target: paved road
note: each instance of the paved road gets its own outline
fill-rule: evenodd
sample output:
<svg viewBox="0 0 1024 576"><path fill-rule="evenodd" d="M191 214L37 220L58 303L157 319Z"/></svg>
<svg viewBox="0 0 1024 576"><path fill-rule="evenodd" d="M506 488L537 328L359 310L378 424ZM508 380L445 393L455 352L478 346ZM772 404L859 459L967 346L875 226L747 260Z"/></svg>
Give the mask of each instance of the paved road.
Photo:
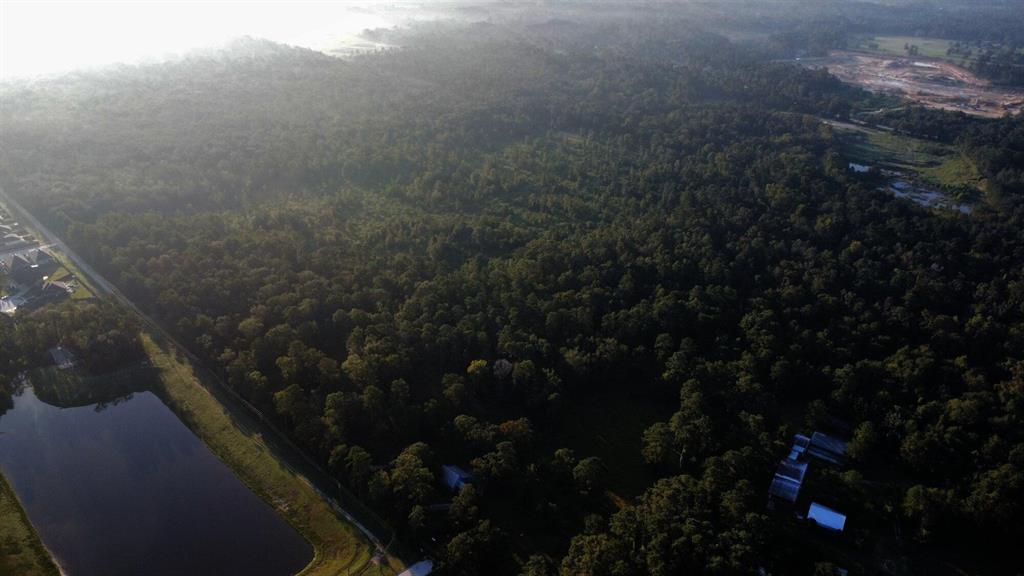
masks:
<svg viewBox="0 0 1024 576"><path fill-rule="evenodd" d="M203 366L199 359L178 342L153 319L142 311L113 284L106 279L0 187L0 200L34 230L51 246L55 247L74 263L96 289L110 295L137 315L154 335L191 360L201 383L228 411L238 426L247 432L257 434L279 461L298 475L308 480L310 485L343 517L356 527L380 551L386 551L395 545L391 531L367 508L346 490L259 411L221 381L218 376Z"/></svg>

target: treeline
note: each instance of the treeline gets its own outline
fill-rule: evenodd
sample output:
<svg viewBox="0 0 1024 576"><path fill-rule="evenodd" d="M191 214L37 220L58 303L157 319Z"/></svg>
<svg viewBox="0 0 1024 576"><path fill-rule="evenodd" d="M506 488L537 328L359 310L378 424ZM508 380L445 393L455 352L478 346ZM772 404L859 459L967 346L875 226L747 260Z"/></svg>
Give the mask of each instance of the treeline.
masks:
<svg viewBox="0 0 1024 576"><path fill-rule="evenodd" d="M137 336L138 328L136 321L128 311L106 301L66 301L27 312L18 313L16 322L8 316L0 317L0 347L5 351L0 364L0 373L10 376L24 369L53 363L48 350L61 346L72 352L87 371L93 374L108 372L143 356L143 351Z"/></svg>
<svg viewBox="0 0 1024 576"><path fill-rule="evenodd" d="M7 315L0 315L0 415L13 406L11 395L16 392L17 376L24 371L41 366L52 365L53 361L49 350L61 345L73 354L79 367L87 373L101 375L143 358L144 352L138 339L138 327L131 313L112 303L104 301L66 301L29 312L23 310L17 314L17 320Z"/></svg>
<svg viewBox="0 0 1024 576"><path fill-rule="evenodd" d="M550 22L540 25L452 27L406 37L407 48L341 61L249 41L224 56L7 89L1 96L4 182L243 395L278 420L297 442L453 574L749 574L764 566L774 573L806 573L833 560L830 546L807 544L764 506L773 465L793 434L835 419L850 423L856 467L836 481L853 503L852 522L871 517L882 529L858 529L851 543L856 570L874 571L888 561L912 563L929 554L996 567L1012 562L1024 485L1020 363L1024 360L1024 237L1015 150L1020 121L971 122L951 115L902 116L908 124L964 125L946 136L991 156L985 174L1005 179L1006 201L968 216L930 212L893 198L848 171L829 128L808 114L843 116L877 102L826 74L769 62L766 53L703 32L686 41L658 25L642 42L623 28L583 25L570 33ZM572 410L602 398L630 416L642 403L662 407L631 438L636 465L601 446L614 422L582 422L588 441L571 441ZM473 486L453 495L439 481L442 464L458 464L475 475ZM96 356L125 345L121 321L111 318ZM892 552L874 554L896 524L905 527ZM613 480L613 467L641 480L635 492ZM65 311L55 326L72 326L87 319ZM53 341L42 327L34 341Z"/></svg>

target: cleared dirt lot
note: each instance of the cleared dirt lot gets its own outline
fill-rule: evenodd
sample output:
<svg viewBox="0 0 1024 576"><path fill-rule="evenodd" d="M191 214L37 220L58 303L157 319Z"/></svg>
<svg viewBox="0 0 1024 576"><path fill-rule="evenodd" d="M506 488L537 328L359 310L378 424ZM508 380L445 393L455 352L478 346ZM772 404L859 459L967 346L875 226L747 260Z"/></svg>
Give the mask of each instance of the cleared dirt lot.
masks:
<svg viewBox="0 0 1024 576"><path fill-rule="evenodd" d="M1000 117L1007 113L1014 114L1024 111L1024 91L996 86L965 69L939 59L923 57L898 57L852 52L834 51L827 58L817 59L806 64L819 68L824 67L841 80L873 91L901 95L927 106L941 109L961 111L970 114L987 117Z"/></svg>

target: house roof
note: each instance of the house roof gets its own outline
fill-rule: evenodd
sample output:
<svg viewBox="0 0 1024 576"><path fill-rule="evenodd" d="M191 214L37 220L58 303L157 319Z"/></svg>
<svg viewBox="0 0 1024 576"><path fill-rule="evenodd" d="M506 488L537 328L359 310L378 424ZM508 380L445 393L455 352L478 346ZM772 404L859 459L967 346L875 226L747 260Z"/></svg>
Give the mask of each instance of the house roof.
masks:
<svg viewBox="0 0 1024 576"><path fill-rule="evenodd" d="M808 466L808 462L797 462L787 459L785 459L780 461L776 471L776 475L786 477L801 482L805 476Z"/></svg>
<svg viewBox="0 0 1024 576"><path fill-rule="evenodd" d="M795 502L798 496L805 475L808 467L808 462L799 462L788 459L782 459L779 464L769 489L769 495L791 502Z"/></svg>
<svg viewBox="0 0 1024 576"><path fill-rule="evenodd" d="M70 293L71 289L67 283L58 281L51 281L45 283L43 287L43 291L49 292Z"/></svg>
<svg viewBox="0 0 1024 576"><path fill-rule="evenodd" d="M808 437L801 434L795 434L793 440L793 445L790 453L788 457L791 460L797 460L805 453L810 443L810 439Z"/></svg>
<svg viewBox="0 0 1024 576"><path fill-rule="evenodd" d="M827 529L842 532L845 526L846 516L839 512L815 502L811 502L807 515L808 519L812 520L820 526Z"/></svg>
<svg viewBox="0 0 1024 576"><path fill-rule="evenodd" d="M814 432L808 449L808 453L821 459L838 464L843 460L846 450L846 442L820 432Z"/></svg>
<svg viewBox="0 0 1024 576"><path fill-rule="evenodd" d="M55 364L60 368L68 368L74 366L75 361L75 357L73 353L62 346L57 346L57 347L50 349L49 352Z"/></svg>
<svg viewBox="0 0 1024 576"><path fill-rule="evenodd" d="M54 260L53 256L41 248L33 252L34 259L37 264L42 263L46 263L50 262Z"/></svg>
<svg viewBox="0 0 1024 576"><path fill-rule="evenodd" d="M12 256L8 265L11 272L13 272L23 268L30 267L31 265L28 260L18 253Z"/></svg>

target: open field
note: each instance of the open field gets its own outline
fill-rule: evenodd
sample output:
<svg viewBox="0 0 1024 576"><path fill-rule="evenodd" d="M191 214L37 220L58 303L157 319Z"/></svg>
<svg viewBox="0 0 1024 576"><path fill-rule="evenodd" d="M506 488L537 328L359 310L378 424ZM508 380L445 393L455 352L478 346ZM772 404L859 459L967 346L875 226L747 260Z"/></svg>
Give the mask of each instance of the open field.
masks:
<svg viewBox="0 0 1024 576"><path fill-rule="evenodd" d="M887 179L886 189L898 197L905 198L930 208L943 207L967 213L971 210L971 204L981 198L987 189L987 183L971 160L954 147L868 127L824 120L837 131L843 154L850 161L864 167L880 169Z"/></svg>
<svg viewBox="0 0 1024 576"><path fill-rule="evenodd" d="M986 181L971 160L952 146L861 126L845 125L829 122L839 132L843 150L849 159L860 164L904 172L913 172L932 185L949 188L967 187L982 192L986 189Z"/></svg>
<svg viewBox="0 0 1024 576"><path fill-rule="evenodd" d="M953 111L959 111L978 116L996 118L1008 114L1015 114L1024 110L1024 90L996 87L965 69L938 58L930 58L923 56L910 58L839 51L834 51L826 58L808 61L810 66L824 68L843 81L872 91L902 96L928 107Z"/></svg>
<svg viewBox="0 0 1024 576"><path fill-rule="evenodd" d="M980 191L985 190L985 180L971 161L952 147L892 133L877 131L867 132L848 132L842 135L843 148L852 160L860 164L871 165L894 170L915 172L931 184L948 188L967 187Z"/></svg>
<svg viewBox="0 0 1024 576"><path fill-rule="evenodd" d="M60 573L27 517L13 490L5 478L0 473L0 576L56 576Z"/></svg>
<svg viewBox="0 0 1024 576"><path fill-rule="evenodd" d="M961 55L948 55L948 50L952 42L946 39L904 36L879 36L863 39L856 49L888 55L907 56L906 45L913 45L918 47L918 56L923 57L944 59L958 65L963 65L968 61Z"/></svg>
<svg viewBox="0 0 1024 576"><path fill-rule="evenodd" d="M300 573L304 576L362 574L381 576L395 574L402 565L396 559L387 558L393 566L378 566L373 561L373 546L348 522L341 518L305 478L283 465L270 451L259 434L244 431L238 427L227 411L200 383L190 363L161 347L149 335L143 334L142 339L151 363L158 369L159 377L153 388L164 401L236 474L251 489L268 502L314 546L314 560Z"/></svg>

